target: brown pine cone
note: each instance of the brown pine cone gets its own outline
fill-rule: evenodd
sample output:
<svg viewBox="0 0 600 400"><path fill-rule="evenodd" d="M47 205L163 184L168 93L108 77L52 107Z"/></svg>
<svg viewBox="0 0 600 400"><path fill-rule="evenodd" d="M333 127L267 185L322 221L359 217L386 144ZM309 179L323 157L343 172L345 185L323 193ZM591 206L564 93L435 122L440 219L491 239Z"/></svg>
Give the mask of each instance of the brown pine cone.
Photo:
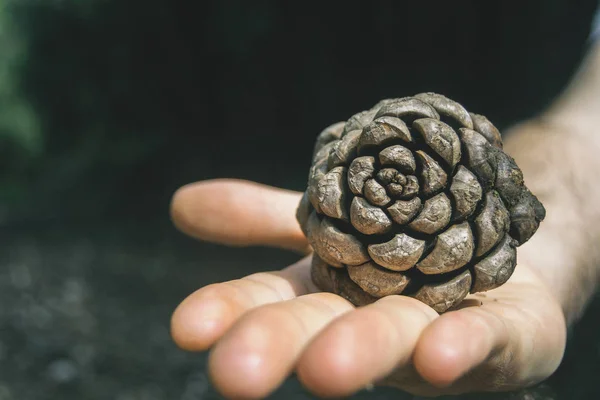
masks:
<svg viewBox="0 0 600 400"><path fill-rule="evenodd" d="M545 208L524 185L522 172L511 157L503 152L501 134L485 117L467 112L461 105L439 94L423 93L412 97L383 100L371 109L354 115L348 121L332 125L320 134L316 143L307 187L297 212L297 218L314 251L312 277L315 284L323 290L339 294L358 306L368 304L384 296L399 294L413 296L441 313L461 302L468 293L483 292L504 284L512 274L516 265L516 248L530 239L545 216Z"/></svg>

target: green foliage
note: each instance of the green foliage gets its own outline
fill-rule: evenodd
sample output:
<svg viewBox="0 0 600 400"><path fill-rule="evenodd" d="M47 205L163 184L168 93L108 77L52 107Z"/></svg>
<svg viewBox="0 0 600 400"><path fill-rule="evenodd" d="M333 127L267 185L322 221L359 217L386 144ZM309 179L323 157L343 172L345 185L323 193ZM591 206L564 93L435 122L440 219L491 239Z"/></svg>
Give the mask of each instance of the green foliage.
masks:
<svg viewBox="0 0 600 400"><path fill-rule="evenodd" d="M134 90L128 90L126 81L136 82L128 73L127 49L116 44L109 48L110 36L101 24L103 17L110 19L113 3L102 0L72 1L0 0L0 214L11 219L60 217L62 213L95 212L100 214L111 197L115 198L124 194L115 192L120 177L127 176L129 170L143 163L148 154L158 150L165 135L148 130L142 133L139 121L128 120L131 115L110 108L118 102L129 101L133 112L147 111L135 106L144 102ZM98 68L109 71L103 77Z"/></svg>
<svg viewBox="0 0 600 400"><path fill-rule="evenodd" d="M25 59L25 44L22 37L17 30L11 17L10 0L0 0L0 128L0 146L6 151L19 153L17 157L30 157L41 154L43 140L37 117L31 105L19 90L17 81L18 73Z"/></svg>

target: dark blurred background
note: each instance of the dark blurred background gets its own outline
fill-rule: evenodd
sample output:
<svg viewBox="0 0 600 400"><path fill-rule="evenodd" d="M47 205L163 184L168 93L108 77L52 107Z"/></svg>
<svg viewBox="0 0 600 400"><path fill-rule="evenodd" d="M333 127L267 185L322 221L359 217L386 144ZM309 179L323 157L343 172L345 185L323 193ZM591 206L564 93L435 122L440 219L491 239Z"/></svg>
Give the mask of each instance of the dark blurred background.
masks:
<svg viewBox="0 0 600 400"><path fill-rule="evenodd" d="M168 333L169 315L180 299L202 285L293 262L295 256L270 249L234 249L194 242L175 231L168 218L169 198L178 187L192 181L220 177L237 177L303 191L315 136L325 127L389 97L400 97L428 90L444 93L505 128L542 110L564 87L584 56L597 0L465 1L450 2L362 1L328 2L131 0L0 0L0 273L0 399L194 399L219 398L206 377L206 354L187 354L174 348ZM558 373L547 382L532 389L489 398L536 399L591 399L600 396L596 378L600 365L597 316L600 309L596 302L575 329L566 359ZM292 377L273 397L311 398ZM357 395L361 398L413 398L396 391L381 389Z"/></svg>

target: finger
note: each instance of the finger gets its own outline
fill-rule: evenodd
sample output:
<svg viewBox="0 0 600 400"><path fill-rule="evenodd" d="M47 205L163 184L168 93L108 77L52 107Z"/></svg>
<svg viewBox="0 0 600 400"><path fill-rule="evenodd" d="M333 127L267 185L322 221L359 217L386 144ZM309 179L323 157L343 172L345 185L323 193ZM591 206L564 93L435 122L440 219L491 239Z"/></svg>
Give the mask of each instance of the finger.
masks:
<svg viewBox="0 0 600 400"><path fill-rule="evenodd" d="M388 375L395 369L410 363L412 353L421 333L438 315L435 311L417 300L403 296L390 296L339 318L332 323L310 344L299 361L297 371L299 379L309 388L320 396L332 397L347 396Z"/></svg>
<svg viewBox="0 0 600 400"><path fill-rule="evenodd" d="M240 316L250 309L266 304L288 300L317 290L310 278L310 256L281 271L254 274L238 280L210 285L198 290L183 301L174 312L171 321L171 334L177 345L186 350L193 351L204 351L214 344Z"/></svg>
<svg viewBox="0 0 600 400"><path fill-rule="evenodd" d="M300 193L276 188L252 182L228 179L219 179L200 182L184 186L174 194L171 204L171 215L175 225L183 232L202 240L236 246L265 245L290 249L306 253L308 252L308 244L296 220L295 214L301 197Z"/></svg>
<svg viewBox="0 0 600 400"><path fill-rule="evenodd" d="M425 330L415 350L414 360L415 368L424 379L435 386L454 393L477 390L507 390L533 384L553 373L560 363L566 340L566 327L563 313L546 286L540 283L537 275L522 265L508 283L486 294L475 294L471 299L477 299L481 306L464 308L441 316Z"/></svg>
<svg viewBox="0 0 600 400"><path fill-rule="evenodd" d="M440 388L448 387L460 378L492 358L502 350L505 350L510 338L516 336L512 324L484 307L469 307L442 315L425 329L416 347L413 360L415 368L424 379L434 386Z"/></svg>
<svg viewBox="0 0 600 400"><path fill-rule="evenodd" d="M209 361L210 374L214 384L222 394L229 398L264 398L280 385L292 371L299 356L306 345L325 325L340 315L352 310L353 306L343 298L329 293L316 293L291 300L261 307L247 314L218 342L210 356Z"/></svg>
<svg viewBox="0 0 600 400"><path fill-rule="evenodd" d="M560 304L547 292L529 288L529 295L513 295L512 299L506 298L504 306L500 303L488 303L486 308L505 322L509 332L508 343L493 350L488 358L478 366L473 368L453 384L463 393L467 387L471 390L504 391L533 385L542 381L555 372L562 360L566 344L566 323Z"/></svg>

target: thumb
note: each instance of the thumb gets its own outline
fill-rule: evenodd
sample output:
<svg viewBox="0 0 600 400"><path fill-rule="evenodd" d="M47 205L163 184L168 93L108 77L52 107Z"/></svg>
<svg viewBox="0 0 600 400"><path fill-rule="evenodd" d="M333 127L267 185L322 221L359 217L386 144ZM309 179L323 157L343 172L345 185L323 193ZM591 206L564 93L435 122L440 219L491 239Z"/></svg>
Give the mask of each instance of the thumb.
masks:
<svg viewBox="0 0 600 400"><path fill-rule="evenodd" d="M171 217L175 225L183 232L201 240L235 246L265 245L293 250L305 253L309 251L308 243L300 228L295 215L301 197L301 193L268 186L248 181L229 179L219 179L199 182L183 186L174 194L171 204Z"/></svg>

